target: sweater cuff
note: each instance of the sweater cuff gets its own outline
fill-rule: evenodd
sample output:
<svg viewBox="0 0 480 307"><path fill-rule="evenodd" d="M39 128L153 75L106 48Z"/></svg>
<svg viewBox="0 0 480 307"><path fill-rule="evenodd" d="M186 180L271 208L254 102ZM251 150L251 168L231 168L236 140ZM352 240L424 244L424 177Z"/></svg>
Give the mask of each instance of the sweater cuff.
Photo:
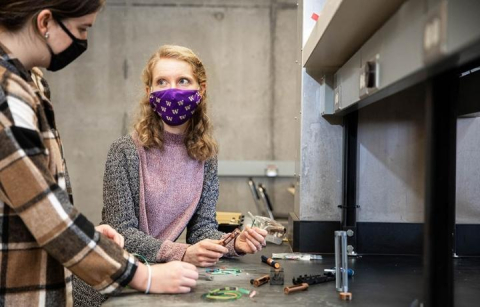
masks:
<svg viewBox="0 0 480 307"><path fill-rule="evenodd" d="M235 243L237 238L234 238L236 239L230 241L225 247L228 249L228 253L223 255L225 256L223 257L236 257L245 255L245 253L237 253L235 249ZM226 238L229 234L224 234L221 239L222 240Z"/></svg>
<svg viewBox="0 0 480 307"><path fill-rule="evenodd" d="M175 260L181 261L186 251L186 249L191 245L182 243L176 243L169 240L165 240L167 241L164 241L158 253L156 258L157 262L164 262L177 261Z"/></svg>

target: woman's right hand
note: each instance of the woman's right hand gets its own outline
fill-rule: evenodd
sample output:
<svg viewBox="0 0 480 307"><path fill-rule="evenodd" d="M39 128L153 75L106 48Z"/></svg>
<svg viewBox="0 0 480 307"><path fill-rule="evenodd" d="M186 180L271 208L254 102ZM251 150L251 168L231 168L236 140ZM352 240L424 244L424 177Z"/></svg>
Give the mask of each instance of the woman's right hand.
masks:
<svg viewBox="0 0 480 307"><path fill-rule="evenodd" d="M215 265L218 261L224 254L228 253L228 249L225 247L220 245L220 240L205 239L195 244L188 247L182 260L200 267L209 267Z"/></svg>
<svg viewBox="0 0 480 307"><path fill-rule="evenodd" d="M195 266L188 263L177 261L173 261L168 263L151 265L152 274L151 285L149 293L186 293L190 292L192 288L196 286L196 281L198 278L198 272ZM142 263L138 263L137 271L129 285L133 288L140 291L145 292L148 281L148 268Z"/></svg>

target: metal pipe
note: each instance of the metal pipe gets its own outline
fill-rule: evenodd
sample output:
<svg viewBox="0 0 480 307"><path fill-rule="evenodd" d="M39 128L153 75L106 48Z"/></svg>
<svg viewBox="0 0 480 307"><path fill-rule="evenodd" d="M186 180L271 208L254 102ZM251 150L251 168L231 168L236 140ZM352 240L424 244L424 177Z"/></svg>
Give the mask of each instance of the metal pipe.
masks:
<svg viewBox="0 0 480 307"><path fill-rule="evenodd" d="M289 294L294 292L307 290L309 286L307 283L303 283L300 285L295 285L287 287L284 288L284 293L288 295Z"/></svg>
<svg viewBox="0 0 480 307"><path fill-rule="evenodd" d="M348 292L348 266L347 243L347 235L346 231L335 231L335 267L336 283L336 287L337 291L342 292Z"/></svg>

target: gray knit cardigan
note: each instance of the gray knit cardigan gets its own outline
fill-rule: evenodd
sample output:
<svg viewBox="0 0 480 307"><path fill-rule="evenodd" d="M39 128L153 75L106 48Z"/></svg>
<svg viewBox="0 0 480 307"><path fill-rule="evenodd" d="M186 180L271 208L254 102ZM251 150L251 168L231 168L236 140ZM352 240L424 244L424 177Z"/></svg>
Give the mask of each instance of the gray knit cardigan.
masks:
<svg viewBox="0 0 480 307"><path fill-rule="evenodd" d="M107 158L104 180L104 187L103 192L104 206L102 212L102 223L110 225L125 237L125 249L132 253L137 253L143 256L150 262L155 262L163 241L150 236L139 230L139 199L140 181L139 174L140 162L137 150L131 136L127 135L119 139L112 144ZM217 230L218 226L216 219L216 204L218 200L219 190L217 171L217 158L211 158L205 162L204 171L204 179L202 193L196 211L187 226L187 244L194 244L204 239L219 239L224 233Z"/></svg>
<svg viewBox="0 0 480 307"><path fill-rule="evenodd" d="M131 136L127 135L117 140L111 145L107 158L104 179L103 195L104 205L102 212L102 224L109 224L125 237L125 249L131 253L137 253L143 256L150 262L156 262L156 258L163 241L152 237L139 230L139 203L140 181L139 174L140 162L137 150ZM224 233L217 230L218 226L216 219L216 205L219 193L219 187L217 171L217 160L215 156L205 162L203 187L201 196L195 212L187 226L187 244L194 244L204 239L219 239ZM106 298L77 278L73 278L74 306L99 306Z"/></svg>

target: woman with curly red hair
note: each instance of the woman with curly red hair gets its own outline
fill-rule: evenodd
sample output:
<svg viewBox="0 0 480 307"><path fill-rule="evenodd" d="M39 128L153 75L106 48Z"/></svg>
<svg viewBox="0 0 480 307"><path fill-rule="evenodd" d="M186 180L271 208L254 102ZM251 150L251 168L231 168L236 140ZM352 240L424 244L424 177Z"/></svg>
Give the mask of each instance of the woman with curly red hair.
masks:
<svg viewBox="0 0 480 307"><path fill-rule="evenodd" d="M218 197L217 154L217 145L211 134L211 126L207 113L207 81L204 65L192 50L184 47L167 45L163 46L152 55L144 69L142 78L145 88L145 95L140 102L139 111L132 134L123 137L113 143L107 158L104 180L104 207L102 213L103 223L110 225L125 237L125 247L128 251L140 254L152 262L166 262L180 260L204 267L215 265L221 256L235 256L260 250L265 243L266 230L246 228L239 236L224 247L218 243L227 235L219 231L215 216ZM187 227L187 244L174 242Z"/></svg>

